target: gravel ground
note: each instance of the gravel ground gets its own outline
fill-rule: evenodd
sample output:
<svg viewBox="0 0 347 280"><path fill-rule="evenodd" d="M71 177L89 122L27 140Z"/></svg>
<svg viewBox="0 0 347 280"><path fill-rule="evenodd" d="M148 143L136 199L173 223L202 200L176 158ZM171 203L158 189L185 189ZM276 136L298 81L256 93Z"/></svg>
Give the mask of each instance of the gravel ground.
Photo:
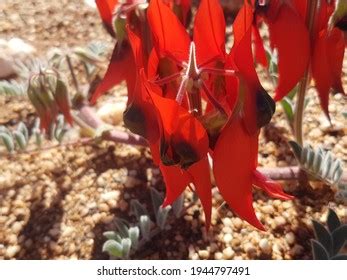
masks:
<svg viewBox="0 0 347 280"><path fill-rule="evenodd" d="M130 199L137 198L150 210L149 185L163 191L164 186L157 169L153 167L148 150L105 142L100 144L65 146L35 153L10 156L0 155L0 259L105 259L109 257L101 252L104 231L114 229L115 218L120 217L134 223L134 217L129 215ZM260 219L266 226L268 232L259 232L233 215L216 190L214 190L212 225L210 232L206 233L199 203L189 208L182 218L177 219L170 217L166 230L161 232L133 255L135 259L312 259L309 240L313 237L311 219L325 222L328 206L336 210L340 218L347 221L347 211L345 206L334 202L334 194L328 187L321 184L313 184L314 191L287 203L270 199L259 190L254 193L254 206ZM0 2L0 36L6 40L14 36L19 37L35 46L39 56L44 55L53 47L63 48L83 45L95 40L111 41L103 29L96 12L78 0L34 1L5 0ZM310 99L304 121L304 129L307 141L314 146L320 145L330 150L347 164L347 134L346 121L341 114L347 107L347 101L339 94L331 98L330 109L334 126L330 127L320 109L314 90L310 90ZM274 120L261 132L259 160L260 165L270 167L296 165L295 160L286 142L292 135L279 105ZM27 121L33 118L33 110L26 100L0 98L0 106L6 105L6 109L0 109L0 125L14 126L19 120ZM290 192L295 194L295 183L288 183L285 187ZM189 205L193 195L187 190L185 205ZM264 79L264 86L269 89L272 85ZM347 75L343 82L347 86ZM347 59L344 68L347 73ZM109 100L104 97L101 102Z"/></svg>

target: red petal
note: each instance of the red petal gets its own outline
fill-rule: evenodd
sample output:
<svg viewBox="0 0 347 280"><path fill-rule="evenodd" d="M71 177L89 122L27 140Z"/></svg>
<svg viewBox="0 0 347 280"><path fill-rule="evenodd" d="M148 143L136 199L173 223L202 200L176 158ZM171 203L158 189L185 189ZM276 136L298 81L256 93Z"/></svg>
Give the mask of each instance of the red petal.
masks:
<svg viewBox="0 0 347 280"><path fill-rule="evenodd" d="M90 103L94 104L99 97L107 91L124 80L126 80L127 84L128 92L132 92L135 84L136 78L136 69L132 52L130 46L123 44L121 50L119 50L119 46L116 44L112 54L111 60L105 75L103 79L96 89L91 98Z"/></svg>
<svg viewBox="0 0 347 280"><path fill-rule="evenodd" d="M170 9L169 7L164 4L162 0L151 0L147 12L148 21L153 34L154 39L158 52L162 56L169 56L173 59L180 62L188 60L188 56L190 41L190 39L184 27L180 22L176 16Z"/></svg>
<svg viewBox="0 0 347 280"><path fill-rule="evenodd" d="M182 193L190 183L194 184L196 193L199 197L204 210L205 215L206 227L209 228L211 220L212 200L211 190L210 169L207 157L202 160L194 164L186 171L176 166L166 166L162 164L159 165L161 171L166 185L166 197L164 201L163 206L171 205Z"/></svg>
<svg viewBox="0 0 347 280"><path fill-rule="evenodd" d="M191 177L191 181L194 184L196 192L199 197L204 210L205 215L206 227L209 228L211 220L212 200L211 188L210 169L209 163L207 157L194 164L188 169L188 173Z"/></svg>
<svg viewBox="0 0 347 280"><path fill-rule="evenodd" d="M341 79L342 73L343 63L345 48L344 35L342 31L336 28L335 28L328 34L327 51L328 59L330 67L332 72L333 82L332 86L334 89L336 91L344 94L344 91Z"/></svg>
<svg viewBox="0 0 347 280"><path fill-rule="evenodd" d="M235 213L260 230L264 230L263 226L257 218L252 204L253 200L252 195L252 183L254 167L254 152L257 147L257 135L252 137L247 134L243 127L240 119L234 119L226 127L218 140L213 154L214 164L213 169L217 185L221 193L225 200Z"/></svg>
<svg viewBox="0 0 347 280"><path fill-rule="evenodd" d="M161 130L162 140L176 152L178 152L179 146L184 150L188 149L188 152L193 152L196 159L200 159L204 158L208 150L208 137L204 128L200 122L183 107L179 105L176 101L162 97L149 88L148 89L149 84L144 85L147 87L147 91L153 103L158 115L159 125ZM144 76L142 70L142 83L145 83L146 78Z"/></svg>
<svg viewBox="0 0 347 280"><path fill-rule="evenodd" d="M180 168L176 166L165 166L161 162L159 166L165 182L166 188L166 195L165 199L163 203L163 206L171 205L183 192L186 188L190 182L190 176L184 171Z"/></svg>
<svg viewBox="0 0 347 280"><path fill-rule="evenodd" d="M328 108L329 100L329 91L333 83L333 78L332 71L329 64L328 56L327 43L328 43L327 36L327 31L325 30L320 33L318 38L316 39L313 54L311 65L312 67L312 76L315 82L315 85L317 89L319 96L322 108L324 112L329 119L329 112Z"/></svg>
<svg viewBox="0 0 347 280"><path fill-rule="evenodd" d="M267 192L271 197L278 199L289 200L294 198L294 197L283 192L282 187L280 184L273 181L269 179L259 172L260 171L255 170L253 173L253 184Z"/></svg>
<svg viewBox="0 0 347 280"><path fill-rule="evenodd" d="M113 13L115 7L118 2L118 0L97 0L95 1L99 12L103 22L105 25L109 33L110 33L113 37L114 33L112 25Z"/></svg>
<svg viewBox="0 0 347 280"><path fill-rule="evenodd" d="M263 67L268 68L268 64L267 57L263 42L259 32L258 27L253 25L252 32L255 45L255 54L256 62L257 62L263 66Z"/></svg>
<svg viewBox="0 0 347 280"><path fill-rule="evenodd" d="M227 60L227 64L234 64L239 73L242 78L239 82L239 89L243 89L244 101L244 119L247 130L250 134L255 134L258 130L256 119L256 98L257 90L261 87L254 65L251 40L253 17L253 7L245 0L244 5L239 12L233 24L234 38L234 46Z"/></svg>
<svg viewBox="0 0 347 280"><path fill-rule="evenodd" d="M276 11L276 16L268 20L270 36L272 44L278 51L278 67L279 75L278 86L276 90L275 100L280 100L291 91L303 76L308 64L310 53L310 45L308 32L304 22L296 12L284 1L283 4L279 6L278 10L273 12L273 15ZM271 2L270 3L270 10L271 8Z"/></svg>
<svg viewBox="0 0 347 280"><path fill-rule="evenodd" d="M222 9L218 0L202 0L197 11L194 24L194 41L196 45L197 57L197 61L198 65L202 65L217 59L224 59L225 53L225 25L224 14Z"/></svg>

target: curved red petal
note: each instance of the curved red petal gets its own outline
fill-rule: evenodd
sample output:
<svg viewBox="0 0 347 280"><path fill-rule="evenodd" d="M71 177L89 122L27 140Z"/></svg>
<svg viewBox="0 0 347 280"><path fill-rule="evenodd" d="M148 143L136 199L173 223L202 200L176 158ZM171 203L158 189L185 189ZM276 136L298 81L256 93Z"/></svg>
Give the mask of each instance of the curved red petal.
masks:
<svg viewBox="0 0 347 280"><path fill-rule="evenodd" d="M327 117L329 118L329 112L328 108L329 102L329 92L331 87L333 83L333 76L331 68L329 64L328 55L328 50L327 30L323 30L319 35L315 42L311 64L312 70L312 76L315 82L315 85L318 92L322 108Z"/></svg>
<svg viewBox="0 0 347 280"><path fill-rule="evenodd" d="M252 181L254 185L262 189L268 193L272 198L287 200L290 200L294 198L294 197L283 192L282 187L280 184L269 179L259 172L260 171L255 170L253 173L253 181Z"/></svg>
<svg viewBox="0 0 347 280"><path fill-rule="evenodd" d="M136 80L136 69L133 55L130 46L123 44L120 51L117 43L113 51L112 56L105 75L103 79L96 89L92 95L90 100L91 104L94 104L100 96L110 89L116 85L120 84L125 79L127 83L128 93L133 91Z"/></svg>
<svg viewBox="0 0 347 280"><path fill-rule="evenodd" d="M198 65L202 65L217 59L223 60L225 56L225 25L224 14L222 9L218 0L202 0L197 11L194 24L194 41L196 45L197 61Z"/></svg>
<svg viewBox="0 0 347 280"><path fill-rule="evenodd" d="M149 84L145 82L146 78L144 76L142 70L142 83L144 83L147 88L147 92L153 104L158 116L159 125L163 141L172 148L175 152L179 153L180 151L188 153L186 155L192 155L197 161L205 157L207 153L209 143L207 134L202 124L192 115L188 111L188 110L181 106L174 100L162 97L160 93L155 92L149 88Z"/></svg>
<svg viewBox="0 0 347 280"><path fill-rule="evenodd" d="M230 54L227 58L227 65L233 65L239 72L239 98L243 98L244 102L244 109L243 107L245 125L249 134L255 134L258 130L256 118L256 100L257 90L261 87L254 65L251 36L252 36L252 27L254 15L253 12L253 7L245 0L244 5L240 10L233 24L234 38L234 45Z"/></svg>
<svg viewBox="0 0 347 280"><path fill-rule="evenodd" d="M212 189L210 174L210 167L207 157L194 164L189 168L187 172L191 177L191 181L194 184L197 195L198 195L204 210L205 215L206 227L209 228L211 221L212 202L212 198L211 187Z"/></svg>
<svg viewBox="0 0 347 280"><path fill-rule="evenodd" d="M161 163L160 163L159 167L163 176L165 182L166 188L166 196L164 200L163 205L164 207L172 204L184 191L190 182L191 178L190 177L185 171L180 168L176 166L166 166Z"/></svg>
<svg viewBox="0 0 347 280"><path fill-rule="evenodd" d="M334 90L340 93L345 94L341 79L342 77L342 73L343 63L345 48L344 35L342 31L336 28L334 28L328 35L327 50L327 54L329 63L332 73L333 82L332 86Z"/></svg>
<svg viewBox="0 0 347 280"><path fill-rule="evenodd" d="M278 85L276 90L275 99L276 101L281 99L289 93L293 89L303 76L308 65L310 54L310 47L309 34L304 22L288 3L285 2L278 8L276 16L268 20L271 43L278 51L278 70L279 74ZM270 3L270 10L271 8L271 2Z"/></svg>
<svg viewBox="0 0 347 280"><path fill-rule="evenodd" d="M190 41L190 39L184 27L173 12L172 12L168 6L164 4L162 0L151 0L147 12L148 21L152 32L158 53L162 56L169 56L173 59L180 62L188 60L188 56Z"/></svg>
<svg viewBox="0 0 347 280"><path fill-rule="evenodd" d="M113 36L114 36L114 33L112 25L113 13L115 7L118 2L118 0L95 0L98 10L103 22L104 23L106 27L108 32Z"/></svg>
<svg viewBox="0 0 347 280"><path fill-rule="evenodd" d="M252 137L247 134L242 125L241 119L233 119L224 129L217 142L213 155L214 164L213 169L217 185L224 199L235 213L260 230L264 230L263 226L257 218L252 204L253 200L252 193L252 176L254 169L254 151L258 145L257 140L257 135Z"/></svg>
<svg viewBox="0 0 347 280"><path fill-rule="evenodd" d="M261 37L259 31L258 27L253 25L253 26L252 30L255 47L255 56L256 62L257 62L263 66L263 67L268 68L268 64L267 57L263 42Z"/></svg>

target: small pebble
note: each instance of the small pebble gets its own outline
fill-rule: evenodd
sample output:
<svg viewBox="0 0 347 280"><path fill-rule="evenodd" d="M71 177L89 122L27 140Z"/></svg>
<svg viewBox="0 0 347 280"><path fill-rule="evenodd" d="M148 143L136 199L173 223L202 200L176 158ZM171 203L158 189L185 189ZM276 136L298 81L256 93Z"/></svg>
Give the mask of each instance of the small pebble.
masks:
<svg viewBox="0 0 347 280"><path fill-rule="evenodd" d="M226 244L228 244L233 240L233 236L229 233L228 233L224 235L223 239Z"/></svg>
<svg viewBox="0 0 347 280"><path fill-rule="evenodd" d="M234 257L235 253L232 249L231 247L228 247L224 249L223 252L223 258L226 259L232 259Z"/></svg>
<svg viewBox="0 0 347 280"><path fill-rule="evenodd" d="M7 258L12 258L20 251L20 247L17 245L13 246L9 246L6 250L6 253L5 254Z"/></svg>
<svg viewBox="0 0 347 280"><path fill-rule="evenodd" d="M208 259L210 255L210 253L206 250L199 250L199 251L198 253L200 258L203 259Z"/></svg>
<svg viewBox="0 0 347 280"><path fill-rule="evenodd" d="M262 252L266 254L270 254L272 250L272 247L267 239L261 239L259 243L259 246Z"/></svg>
<svg viewBox="0 0 347 280"><path fill-rule="evenodd" d="M295 240L295 236L293 232L288 232L285 236L285 238L286 242L290 245L294 244Z"/></svg>

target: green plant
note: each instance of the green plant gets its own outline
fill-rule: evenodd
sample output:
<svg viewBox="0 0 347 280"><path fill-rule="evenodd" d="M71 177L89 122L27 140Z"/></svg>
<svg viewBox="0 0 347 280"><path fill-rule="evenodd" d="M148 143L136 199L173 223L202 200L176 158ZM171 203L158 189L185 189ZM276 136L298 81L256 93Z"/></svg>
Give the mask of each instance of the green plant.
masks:
<svg viewBox="0 0 347 280"><path fill-rule="evenodd" d="M326 260L330 259L333 260L347 260L347 255L339 253L344 246L347 240L347 224L342 224L337 215L332 209L329 209L327 220L327 228L322 224L316 221L312 220L315 235L316 239L311 239L312 250L314 259L319 260Z"/></svg>
<svg viewBox="0 0 347 280"><path fill-rule="evenodd" d="M25 151L28 147L31 142L35 144L39 148L41 148L44 138L44 134L40 128L40 120L36 119L32 129L30 130L27 125L22 122L18 124L16 129L12 131L4 126L0 126L0 141L6 148L9 153L12 153L16 151ZM65 123L64 117L60 114L57 118L56 122L52 123L49 129L49 140L53 141L54 140L58 142L58 143L62 143L68 129Z"/></svg>
<svg viewBox="0 0 347 280"><path fill-rule="evenodd" d="M149 187L153 210L155 217L155 222L152 221L146 208L137 200L132 200L130 204L132 213L136 218L136 223L132 226L125 220L117 218L115 221L115 230L104 232L104 237L108 239L103 245L102 252L107 252L111 258L123 259L127 259L144 244L161 231L165 229L166 222L171 208L170 206L163 208L161 206L163 202L163 195L153 188ZM183 211L184 203L184 197L182 194L174 203L172 208L176 217L180 217Z"/></svg>
<svg viewBox="0 0 347 280"><path fill-rule="evenodd" d="M338 185L339 182L343 173L343 169L341 160L335 159L330 151L324 151L321 147L314 149L308 145L302 147L294 141L289 141L289 143L299 164L302 169L315 178L324 182L330 185Z"/></svg>

